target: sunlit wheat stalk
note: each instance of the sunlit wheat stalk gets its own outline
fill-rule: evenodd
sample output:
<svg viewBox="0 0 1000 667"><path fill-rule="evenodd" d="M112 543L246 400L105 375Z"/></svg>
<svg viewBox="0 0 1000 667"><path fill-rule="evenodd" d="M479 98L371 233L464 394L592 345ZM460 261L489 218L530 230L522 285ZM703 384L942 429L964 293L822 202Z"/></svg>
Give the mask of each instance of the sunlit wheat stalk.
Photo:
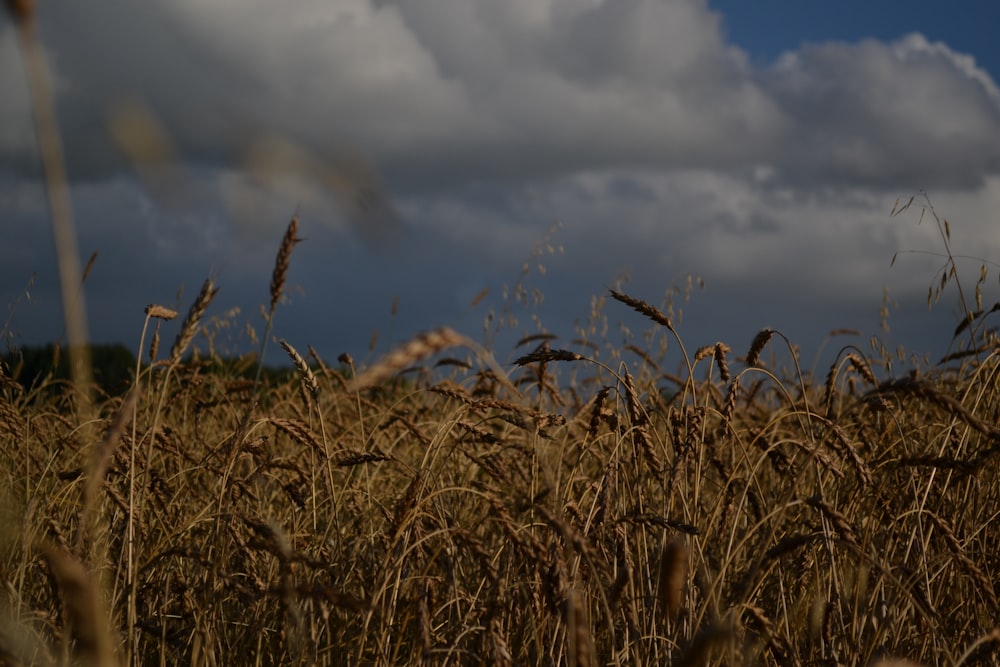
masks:
<svg viewBox="0 0 1000 667"><path fill-rule="evenodd" d="M318 382L313 372L304 359L292 345L282 338L279 343L289 357L300 376L301 380L307 391L313 405L318 401L319 393L319 387Z"/></svg>
<svg viewBox="0 0 1000 667"><path fill-rule="evenodd" d="M162 380L156 405L148 431L144 471L144 482L148 482L150 464L152 460L156 437L171 374L177 367L196 333L202 317L219 290L209 277L204 282L200 291L190 308L172 347L166 372ZM136 568L136 548L135 523L136 508L143 507L145 483L137 486L135 477L137 473L134 449L138 446L133 428L132 451L129 473L129 501L126 543L126 560L127 564L126 583L128 591L127 603L128 655L132 656L136 648L136 604L138 592L138 580ZM147 308L146 325L151 318L164 319L175 315L174 311L150 304Z"/></svg>
<svg viewBox="0 0 1000 667"><path fill-rule="evenodd" d="M319 421L322 438L322 449L329 488L331 492L335 487L333 472L333 465L323 412L319 406L319 386L317 378L305 360L291 344L282 338L279 343L293 363L300 377L300 383L309 408L314 409ZM313 497L317 496L314 490Z"/></svg>
<svg viewBox="0 0 1000 667"><path fill-rule="evenodd" d="M177 318L178 312L156 304L149 304L145 309L145 317L139 342L132 389L130 395L132 413L130 417L131 425L131 443L129 455L128 494L128 508L135 508L135 473L137 442L137 414L142 384L141 361L141 352L144 346L145 336L151 319L157 320L150 348L149 362L153 363L159 342L159 323ZM127 553L126 564L126 581L131 582L134 575L134 518L130 511L126 534ZM135 617L134 600L130 594L126 613L128 654L131 656L135 646Z"/></svg>
<svg viewBox="0 0 1000 667"><path fill-rule="evenodd" d="M684 358L684 362L688 375L688 380L684 388L693 390L694 386L692 381L693 369L693 363L689 356L682 340L669 317L657 308L645 301L611 289L608 291L614 299L624 304L653 321L665 327L671 334L679 347Z"/></svg>
<svg viewBox="0 0 1000 667"><path fill-rule="evenodd" d="M473 341L448 327L442 327L419 335L390 352L360 375L355 377L350 384L350 391L355 392L375 386L418 361L450 348L462 346L472 349L493 371L497 380L506 387L516 396L521 396L519 392L493 358L491 354Z"/></svg>

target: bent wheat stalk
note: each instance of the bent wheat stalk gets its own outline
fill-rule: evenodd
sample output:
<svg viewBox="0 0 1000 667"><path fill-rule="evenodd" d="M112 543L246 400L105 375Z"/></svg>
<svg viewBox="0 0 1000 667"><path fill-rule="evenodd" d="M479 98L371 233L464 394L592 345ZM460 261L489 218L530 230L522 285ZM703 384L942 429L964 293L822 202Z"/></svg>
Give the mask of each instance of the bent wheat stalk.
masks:
<svg viewBox="0 0 1000 667"><path fill-rule="evenodd" d="M514 386L489 352L470 339L447 327L442 327L419 335L394 350L353 380L348 389L353 393L374 386L416 362L449 348L462 346L473 350L479 359L488 365L501 383L516 396L520 396L520 392Z"/></svg>

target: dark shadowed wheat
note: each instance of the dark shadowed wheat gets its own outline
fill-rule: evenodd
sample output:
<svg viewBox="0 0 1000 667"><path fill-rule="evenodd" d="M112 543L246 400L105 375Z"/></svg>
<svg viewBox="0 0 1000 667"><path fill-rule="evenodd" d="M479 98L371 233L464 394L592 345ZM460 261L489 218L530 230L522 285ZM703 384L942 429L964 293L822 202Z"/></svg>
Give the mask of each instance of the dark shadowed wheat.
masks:
<svg viewBox="0 0 1000 667"><path fill-rule="evenodd" d="M292 250L296 244L302 240L297 237L299 222L297 216L292 218L287 227L278 251L270 285L270 304L268 312L272 315L282 296L287 278Z"/></svg>

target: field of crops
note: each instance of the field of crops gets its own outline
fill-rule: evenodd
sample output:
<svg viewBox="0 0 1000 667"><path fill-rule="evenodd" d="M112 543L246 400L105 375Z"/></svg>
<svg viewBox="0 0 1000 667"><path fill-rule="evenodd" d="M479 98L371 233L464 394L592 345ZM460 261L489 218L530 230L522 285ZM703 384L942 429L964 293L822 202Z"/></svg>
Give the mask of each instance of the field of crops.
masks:
<svg viewBox="0 0 1000 667"><path fill-rule="evenodd" d="M333 361L279 340L293 372L254 380L191 345L218 290L209 279L191 306L169 351L160 350L158 323L179 314L158 305L147 308L140 361L126 392L95 394L77 353L75 381L42 380L27 388L16 381L17 366L3 368L0 396L0 603L0 665L118 664L375 665L414 664L575 665L890 664L997 664L1000 544L998 355L980 303L969 307L948 359L897 377L889 352L846 347L815 382L797 368L794 348L779 331L762 330L746 351L721 342L688 350L673 323L671 309L616 290L595 299L591 322L566 339L539 333L517 341L511 363L499 364L491 351L446 327L423 334L363 369L346 354ZM278 312L298 227L293 220L280 247L271 285L269 322ZM613 344L602 323L638 312L649 329ZM664 367L668 353L683 359L678 367Z"/></svg>
<svg viewBox="0 0 1000 667"><path fill-rule="evenodd" d="M205 315L223 295L209 278L184 314L154 303L136 317L140 357L120 385L96 384L86 330L70 200L44 51L32 28L33 1L13 0L6 5L18 26L52 220L65 310L67 378L57 360L30 378L9 320L0 331L11 349L0 366L0 667L27 665L573 665L1000 665L1000 344L980 287L963 290L941 219L947 261L929 301L954 284L962 317L945 359L924 364L880 344L844 346L817 376L800 369L795 344L778 331L763 330L751 341L685 342L672 303L618 289L594 297L590 317L573 332L547 333L538 323L509 349L497 350L494 335L477 342L447 327L425 332L369 364L323 358L312 346L325 332L300 332L301 340L276 340L271 325L279 314L299 227L293 218L278 249L257 354L225 359L211 344ZM288 372L264 372L261 359L281 349ZM160 324L182 320L171 346L160 345ZM490 326L520 332L501 312ZM517 284L509 299L533 298L525 285ZM643 330L613 326L627 316Z"/></svg>

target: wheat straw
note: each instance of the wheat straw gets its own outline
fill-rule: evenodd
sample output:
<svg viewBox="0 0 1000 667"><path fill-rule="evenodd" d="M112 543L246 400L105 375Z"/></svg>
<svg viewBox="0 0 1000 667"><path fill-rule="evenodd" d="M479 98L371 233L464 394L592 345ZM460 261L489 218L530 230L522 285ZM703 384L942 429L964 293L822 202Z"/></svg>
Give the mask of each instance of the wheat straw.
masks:
<svg viewBox="0 0 1000 667"><path fill-rule="evenodd" d="M758 367L760 354L775 333L772 329L766 328L758 332L752 342L746 360L747 367Z"/></svg>
<svg viewBox="0 0 1000 667"><path fill-rule="evenodd" d="M584 597L580 591L572 589L567 592L566 609L566 614L569 666L574 667L590 667L595 664L593 641Z"/></svg>
<svg viewBox="0 0 1000 667"><path fill-rule="evenodd" d="M696 351L692 359L692 364L696 364L701 361L707 358L713 354L713 346L709 345L699 347Z"/></svg>
<svg viewBox="0 0 1000 667"><path fill-rule="evenodd" d="M270 417L265 420L290 436L293 440L311 448L325 457L326 454L322 444L319 440L306 424L298 420L274 417Z"/></svg>
<svg viewBox="0 0 1000 667"><path fill-rule="evenodd" d="M64 320L70 363L70 373L76 398L76 409L78 420L85 430L90 422L92 371L88 340L86 310L82 283L77 282L82 276L70 189L55 103L51 73L47 63L45 50L37 34L34 9L36 4L31 0L8 0L6 4L17 24L17 32L28 84L39 155L44 173L44 183L53 234Z"/></svg>
<svg viewBox="0 0 1000 667"><path fill-rule="evenodd" d="M590 417L588 421L587 435L591 438L596 437L602 417L606 417L605 405L612 387L606 386L600 390L593 400L593 404L590 413Z"/></svg>
<svg viewBox="0 0 1000 667"><path fill-rule="evenodd" d="M73 646L74 657L83 663L97 667L118 667L118 662L114 650L116 643L110 635L99 591L91 575L78 559L59 548L42 543L40 549L46 560L60 591L74 639Z"/></svg>
<svg viewBox="0 0 1000 667"><path fill-rule="evenodd" d="M942 518L933 512L927 512L931 519L940 531L951 552L973 580L995 610L998 606L998 599L992 582L986 574L969 556L952 527Z"/></svg>
<svg viewBox="0 0 1000 667"><path fill-rule="evenodd" d="M533 363L545 363L553 361L577 361L585 359L583 355L562 349L550 350L552 349L541 349L520 357L513 362L515 366L522 366Z"/></svg>
<svg viewBox="0 0 1000 667"><path fill-rule="evenodd" d="M871 386L877 388L879 383L873 372L869 363L857 354L851 353L846 356L854 370Z"/></svg>
<svg viewBox="0 0 1000 667"><path fill-rule="evenodd" d="M721 379L724 383L728 383L731 378L726 358L726 354L731 352L731 347L721 342L717 342L713 348L714 359L719 369Z"/></svg>
<svg viewBox="0 0 1000 667"><path fill-rule="evenodd" d="M499 619L495 616L491 616L488 626L490 643L490 649L492 660L492 664L496 667L512 667L514 663L509 645L503 635L503 629Z"/></svg>
<svg viewBox="0 0 1000 667"><path fill-rule="evenodd" d="M218 292L211 277L204 282L181 327L180 331L171 349L169 363L173 365L178 363L196 334L199 323L207 308Z"/></svg>
<svg viewBox="0 0 1000 667"><path fill-rule="evenodd" d="M670 319L658 309L647 302L616 291L612 289L609 291L613 298L627 305L636 311L657 323L662 325L671 331L675 331L673 325Z"/></svg>
<svg viewBox="0 0 1000 667"><path fill-rule="evenodd" d="M302 240L297 237L299 222L297 216L292 218L287 227L279 249L272 275L270 290L271 301L270 302L269 313L273 314L277 304L281 298L286 280L292 251L295 245Z"/></svg>
<svg viewBox="0 0 1000 667"><path fill-rule="evenodd" d="M96 503L97 494L103 482L108 468L125 430L133 418L134 410L137 400L137 392L134 390L129 393L116 413L115 417L100 443L94 450L90 467L88 471L84 494L84 500L81 525L81 538L90 527Z"/></svg>
<svg viewBox="0 0 1000 667"><path fill-rule="evenodd" d="M771 650L775 657L780 660L786 658L787 647L779 637L775 635L774 625L766 615L763 609L753 605L748 604L743 606L745 614L751 622L750 625L754 626L757 633Z"/></svg>
<svg viewBox="0 0 1000 667"><path fill-rule="evenodd" d="M827 518L832 524L834 528L843 540L860 551L863 550L861 546L856 533L845 515L841 512L837 510L820 496L816 495L811 497L806 500L807 504L819 509L823 516Z"/></svg>
<svg viewBox="0 0 1000 667"><path fill-rule="evenodd" d="M927 400L937 405L958 418L969 426L983 435L993 437L1000 437L1000 431L977 417L957 399L940 391L923 381L917 379L905 378L897 381L882 384L876 391L881 394L892 393L910 394Z"/></svg>
<svg viewBox="0 0 1000 667"><path fill-rule="evenodd" d="M740 387L739 376L730 382L725 398L723 411L722 422L724 433L735 434L733 424Z"/></svg>
<svg viewBox="0 0 1000 667"><path fill-rule="evenodd" d="M302 381L313 401L318 401L319 386L318 382L313 372L303 358L291 344L282 338L279 343L291 360L301 377Z"/></svg>
<svg viewBox="0 0 1000 667"><path fill-rule="evenodd" d="M145 313L148 317L161 319L167 321L174 319L178 315L177 311L173 310L157 304L149 304L145 309Z"/></svg>
<svg viewBox="0 0 1000 667"><path fill-rule="evenodd" d="M648 418L639 401L632 377L627 370L623 371L622 377L630 419L630 425L633 435L634 444L638 445L648 463L655 474L659 475L662 471L662 465L653 444L648 427Z"/></svg>
<svg viewBox="0 0 1000 667"><path fill-rule="evenodd" d="M682 539L675 539L665 545L661 555L658 570L658 601L665 626L670 622L676 621L680 613L683 602L687 578L688 556L686 547Z"/></svg>
<svg viewBox="0 0 1000 667"><path fill-rule="evenodd" d="M444 327L420 335L416 337L390 353L355 379L352 385L352 392L371 387L394 375L418 361L446 349L457 346L468 345L470 341L450 328Z"/></svg>

